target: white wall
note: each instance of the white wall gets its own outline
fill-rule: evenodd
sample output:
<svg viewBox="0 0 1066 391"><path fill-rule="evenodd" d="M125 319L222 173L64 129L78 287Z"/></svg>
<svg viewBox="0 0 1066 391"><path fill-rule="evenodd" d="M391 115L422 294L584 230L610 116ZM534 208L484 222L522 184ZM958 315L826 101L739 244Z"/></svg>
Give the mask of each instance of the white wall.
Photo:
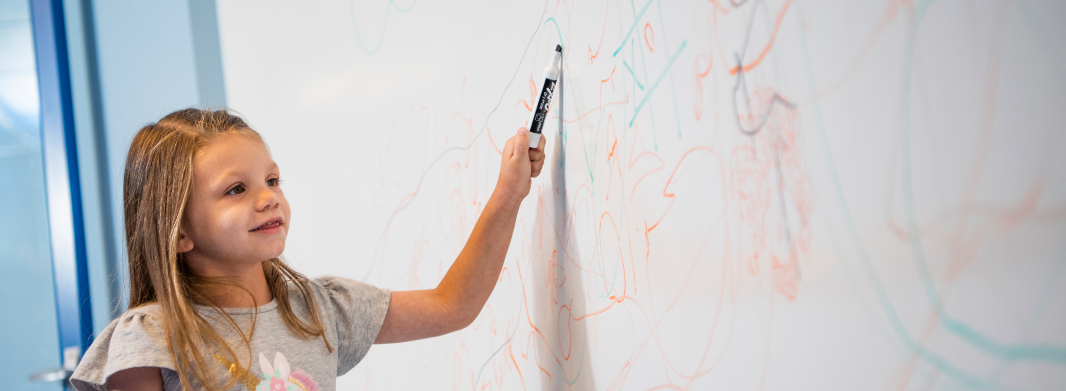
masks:
<svg viewBox="0 0 1066 391"><path fill-rule="evenodd" d="M774 1L720 2L358 2L300 3L233 0L219 3L221 45L228 101L263 133L281 167L295 222L286 251L290 262L309 275L336 274L399 290L434 287L454 259L494 187L501 144L527 120L546 57L557 42L567 49L560 99L553 112L564 120L549 127L549 163L524 204L503 274L489 303L473 326L442 338L374 348L361 365L340 380L339 389L863 389L1052 388L1066 381L1066 291L1063 286L1066 227L1066 140L1061 113L1066 101L1064 6L1057 2L814 2ZM755 136L742 134L767 118Z"/></svg>

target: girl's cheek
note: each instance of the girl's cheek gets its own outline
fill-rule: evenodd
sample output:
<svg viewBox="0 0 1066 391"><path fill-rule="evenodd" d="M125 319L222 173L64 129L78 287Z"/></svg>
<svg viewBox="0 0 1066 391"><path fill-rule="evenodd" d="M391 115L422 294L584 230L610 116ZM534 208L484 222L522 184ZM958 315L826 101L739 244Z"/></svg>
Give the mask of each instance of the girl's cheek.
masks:
<svg viewBox="0 0 1066 391"><path fill-rule="evenodd" d="M214 218L215 225L218 227L220 233L227 233L238 234L249 229L245 227L249 224L244 218L243 214L239 213L233 208L226 208L216 211Z"/></svg>

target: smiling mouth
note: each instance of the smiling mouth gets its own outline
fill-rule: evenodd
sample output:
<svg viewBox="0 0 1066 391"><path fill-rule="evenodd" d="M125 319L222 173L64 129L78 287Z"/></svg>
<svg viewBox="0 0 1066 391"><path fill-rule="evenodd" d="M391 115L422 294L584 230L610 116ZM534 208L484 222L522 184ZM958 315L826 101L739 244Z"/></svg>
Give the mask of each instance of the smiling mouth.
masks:
<svg viewBox="0 0 1066 391"><path fill-rule="evenodd" d="M273 228L281 226L281 221L277 220L272 220L250 231L251 232L259 231L260 230Z"/></svg>

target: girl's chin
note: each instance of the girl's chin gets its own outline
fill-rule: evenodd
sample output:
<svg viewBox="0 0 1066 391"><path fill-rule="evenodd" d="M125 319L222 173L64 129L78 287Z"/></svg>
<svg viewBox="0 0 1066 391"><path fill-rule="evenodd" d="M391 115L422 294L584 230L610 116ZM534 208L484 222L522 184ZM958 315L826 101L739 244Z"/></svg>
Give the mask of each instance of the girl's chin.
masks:
<svg viewBox="0 0 1066 391"><path fill-rule="evenodd" d="M266 259L278 257L284 250L286 243L286 239L285 235L272 235L272 237L262 238L267 240L259 240L257 244L256 242L249 243L258 248L257 255L269 256Z"/></svg>
<svg viewBox="0 0 1066 391"><path fill-rule="evenodd" d="M265 259L272 259L281 257L284 249L283 247L277 251L273 251L265 253L264 255L266 255Z"/></svg>
<svg viewBox="0 0 1066 391"><path fill-rule="evenodd" d="M267 260L277 258L281 256L284 250L284 243L279 246L268 246L271 248L261 248L260 251L256 251L252 258L255 259Z"/></svg>

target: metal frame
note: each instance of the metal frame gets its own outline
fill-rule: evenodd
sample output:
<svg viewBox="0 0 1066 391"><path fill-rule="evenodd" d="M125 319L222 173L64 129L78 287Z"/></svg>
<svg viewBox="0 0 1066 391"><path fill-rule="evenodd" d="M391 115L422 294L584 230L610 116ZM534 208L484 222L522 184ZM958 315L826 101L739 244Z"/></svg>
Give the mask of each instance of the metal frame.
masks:
<svg viewBox="0 0 1066 391"><path fill-rule="evenodd" d="M30 0L40 99L43 165L45 174L49 225L60 348L64 367L71 371L93 340L89 282L76 141L63 5L61 0Z"/></svg>

